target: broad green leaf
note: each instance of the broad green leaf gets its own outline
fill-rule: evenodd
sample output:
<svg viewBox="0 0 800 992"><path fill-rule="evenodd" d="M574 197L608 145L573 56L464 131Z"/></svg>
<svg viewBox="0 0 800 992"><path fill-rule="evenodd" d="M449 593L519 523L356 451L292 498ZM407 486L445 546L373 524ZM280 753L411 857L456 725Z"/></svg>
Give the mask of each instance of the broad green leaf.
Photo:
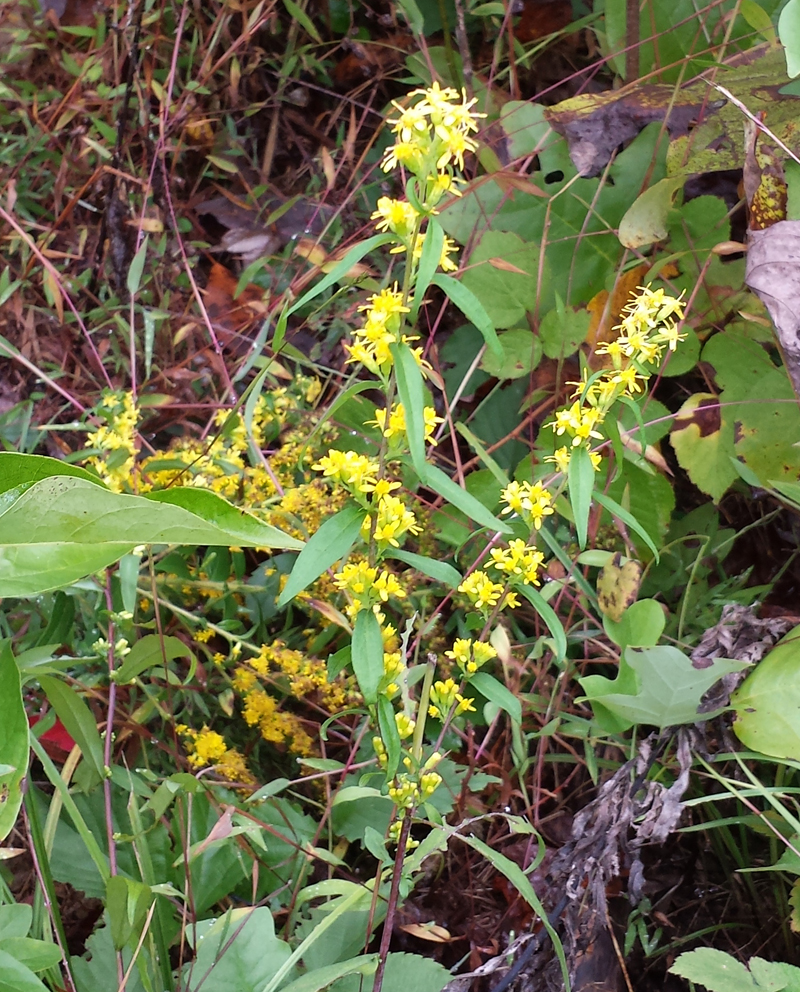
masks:
<svg viewBox="0 0 800 992"><path fill-rule="evenodd" d="M53 708L67 731L78 745L85 760L92 768L99 779L104 778L103 746L94 716L86 703L78 694L74 688L59 679L49 676L40 676L39 682Z"/></svg>
<svg viewBox="0 0 800 992"><path fill-rule="evenodd" d="M99 478L82 468L72 465L51 457L13 452L0 452L0 493L55 476L64 476L78 478L93 483L102 489L106 488Z"/></svg>
<svg viewBox="0 0 800 992"><path fill-rule="evenodd" d="M415 954L393 952L388 955L383 979L382 992L434 992L440 992L452 978L447 969L431 958ZM330 992L368 992L372 985L356 974L351 975L336 982L330 988Z"/></svg>
<svg viewBox="0 0 800 992"><path fill-rule="evenodd" d="M800 627L796 627L785 636L759 663L733 695L731 702L736 714L733 729L737 736L745 745L753 750L776 757L800 760Z"/></svg>
<svg viewBox="0 0 800 992"><path fill-rule="evenodd" d="M490 375L500 379L515 379L527 375L538 366L542 356L542 344L539 337L526 328L513 328L498 336L503 354L500 358L493 352L486 352L479 366Z"/></svg>
<svg viewBox="0 0 800 992"><path fill-rule="evenodd" d="M300 592L319 577L326 569L342 559L358 537L366 512L353 503L346 507L324 522L305 546L295 562L286 584L278 601L279 608L285 606Z"/></svg>
<svg viewBox="0 0 800 992"><path fill-rule="evenodd" d="M194 658L193 651L179 638L171 636L146 635L135 643L122 663L114 672L114 680L120 684L131 682L149 668L180 657Z"/></svg>
<svg viewBox="0 0 800 992"><path fill-rule="evenodd" d="M800 75L800 0L789 0L782 10L778 22L778 33L780 41L784 48L788 75L793 78Z"/></svg>
<svg viewBox="0 0 800 992"><path fill-rule="evenodd" d="M30 969L13 957L7 951L0 949L0 992L47 992L47 988Z"/></svg>
<svg viewBox="0 0 800 992"><path fill-rule="evenodd" d="M692 951L680 954L669 971L694 983L702 985L711 992L758 992L759 987L746 967L726 952L711 948L699 948Z"/></svg>
<svg viewBox="0 0 800 992"><path fill-rule="evenodd" d="M696 486L718 503L737 476L736 470L731 463L734 453L734 428L731 422L723 420L719 397L709 393L697 393L687 399L676 415L670 436L670 440L679 463Z"/></svg>
<svg viewBox="0 0 800 992"><path fill-rule="evenodd" d="M749 667L747 663L723 658L715 659L710 666L699 668L694 666L690 658L673 646L661 645L642 649L627 648L622 654L617 679L612 680L600 675L589 675L578 680L589 701L601 726L614 732L639 724L653 725L660 728L697 722L711 715L697 712L701 699L708 689L723 676ZM612 721L605 719L609 713Z"/></svg>
<svg viewBox="0 0 800 992"><path fill-rule="evenodd" d="M27 937L32 921L32 907L25 903L0 905L0 940L4 940Z"/></svg>
<svg viewBox="0 0 800 992"><path fill-rule="evenodd" d="M71 958L71 964L77 987L77 992L99 992L104 989L115 992L118 988L117 955L111 941L108 925L98 928L86 941L87 958ZM126 992L146 992L135 966L126 985ZM124 948L122 952L123 964L127 969L133 952Z"/></svg>
<svg viewBox="0 0 800 992"><path fill-rule="evenodd" d="M5 797L0 806L0 841L4 840L14 827L22 801L21 783L27 773L29 752L28 739L28 724L22 698L20 672L13 654L10 640L2 640L0 644L0 759L9 770L0 773L0 789ZM3 916L0 914L0 936L23 936L27 934L28 927L20 934L3 934ZM0 911L9 908L0 906Z"/></svg>
<svg viewBox="0 0 800 992"><path fill-rule="evenodd" d="M21 493L5 493L10 499L0 506L0 596L29 596L70 584L109 565L140 544L173 544L301 548L301 543L210 492L196 489L175 489L142 497L113 493L82 478L61 476L42 479Z"/></svg>
<svg viewBox="0 0 800 992"><path fill-rule="evenodd" d="M207 988L216 992L260 992L290 958L290 948L286 943L276 937L272 915L268 907L231 909L216 919L202 921L188 929L197 953L186 988L192 992L204 992Z"/></svg>
<svg viewBox="0 0 800 992"><path fill-rule="evenodd" d="M525 242L514 233L499 231L485 231L469 257L468 266L461 276L461 285L472 292L484 308L495 329L509 328L525 322L526 313L535 310L539 264L539 250L535 244ZM479 326L469 313L463 311L472 322ZM500 359L503 352L493 349Z"/></svg>
<svg viewBox="0 0 800 992"><path fill-rule="evenodd" d="M126 946L131 939L138 940L148 911L154 897L149 886L139 881L117 875L109 878L106 888L106 905L112 942L116 950L120 950Z"/></svg>
<svg viewBox="0 0 800 992"><path fill-rule="evenodd" d="M377 967L378 959L377 953L355 957L338 963L315 969L292 982L283 988L280 992L318 992L331 986L336 980L346 976L355 975L369 977L373 975Z"/></svg>
<svg viewBox="0 0 800 992"><path fill-rule="evenodd" d="M613 642L623 650L628 647L651 647L657 644L665 627L666 617L663 607L656 600L646 599L634 603L625 610L619 622L615 622L607 615L603 617L604 629Z"/></svg>
<svg viewBox="0 0 800 992"><path fill-rule="evenodd" d="M626 212L619 225L619 239L622 245L628 248L637 249L667 238L668 233L667 218L673 206L675 195L683 187L686 178L683 174L662 179L640 194Z"/></svg>
<svg viewBox="0 0 800 992"><path fill-rule="evenodd" d="M455 589L463 580L461 573L449 563L399 549L390 549L383 557L399 560L407 564L416 570L451 589Z"/></svg>
<svg viewBox="0 0 800 992"><path fill-rule="evenodd" d="M419 477L423 479L426 469L424 431L424 416L425 396L421 372L418 364L408 345L403 342L389 346L394 359L399 399L404 408L407 437L414 467Z"/></svg>
<svg viewBox="0 0 800 992"><path fill-rule="evenodd" d="M522 712L520 700L504 685L486 672L479 671L469 678L466 692L472 686L490 701L495 703L508 714L517 723L521 723L522 717Z"/></svg>
<svg viewBox="0 0 800 992"><path fill-rule="evenodd" d="M384 653L383 642L380 625L372 609L362 609L357 615L354 627L351 646L352 656L352 666L365 702L369 705L376 703L378 686L384 674L383 657Z"/></svg>
<svg viewBox="0 0 800 992"><path fill-rule="evenodd" d="M7 939L0 940L0 950L9 954L20 963L35 972L40 972L56 966L62 959L62 953L57 944L41 940L25 937L15 937Z"/></svg>
<svg viewBox="0 0 800 992"><path fill-rule="evenodd" d="M488 349L500 359L503 353L496 331L495 325L480 299L464 283L438 272L432 279L432 283L442 290L464 315L480 332Z"/></svg>
<svg viewBox="0 0 800 992"><path fill-rule="evenodd" d="M569 496L574 518L579 547L583 549L586 545L588 528L588 522L595 480L595 473L589 451L582 446L572 449L568 470L568 478Z"/></svg>
<svg viewBox="0 0 800 992"><path fill-rule="evenodd" d="M496 517L476 498L457 484L438 467L430 463L426 463L423 484L444 498L453 506L459 509L477 523L494 531L507 534L511 532L511 527Z"/></svg>

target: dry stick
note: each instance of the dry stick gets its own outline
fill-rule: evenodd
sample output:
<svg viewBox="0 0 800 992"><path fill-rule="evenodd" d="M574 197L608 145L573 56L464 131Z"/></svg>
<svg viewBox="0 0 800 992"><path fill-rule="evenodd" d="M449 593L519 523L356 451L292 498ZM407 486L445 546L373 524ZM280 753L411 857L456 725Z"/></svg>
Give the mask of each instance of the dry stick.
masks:
<svg viewBox="0 0 800 992"><path fill-rule="evenodd" d="M464 0L455 0L455 10L456 22L455 33L461 59L464 84L468 96L472 96L473 69L468 38L465 25Z"/></svg>

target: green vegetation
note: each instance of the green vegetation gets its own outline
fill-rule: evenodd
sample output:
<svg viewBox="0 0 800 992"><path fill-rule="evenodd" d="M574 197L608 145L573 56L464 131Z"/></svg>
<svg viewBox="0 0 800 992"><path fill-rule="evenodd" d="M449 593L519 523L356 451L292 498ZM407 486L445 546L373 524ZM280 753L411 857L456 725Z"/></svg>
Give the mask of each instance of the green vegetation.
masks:
<svg viewBox="0 0 800 992"><path fill-rule="evenodd" d="M82 0L43 13L21 0L0 0L5 71L0 84L0 792L0 989L61 992L439 992L456 976L475 989L585 987L610 976L591 961L605 943L628 989L686 980L713 990L798 987L800 730L795 589L800 488L800 368L793 310L800 173L798 4L751 0L521 4L399 1L393 6L295 1L98 9Z"/></svg>

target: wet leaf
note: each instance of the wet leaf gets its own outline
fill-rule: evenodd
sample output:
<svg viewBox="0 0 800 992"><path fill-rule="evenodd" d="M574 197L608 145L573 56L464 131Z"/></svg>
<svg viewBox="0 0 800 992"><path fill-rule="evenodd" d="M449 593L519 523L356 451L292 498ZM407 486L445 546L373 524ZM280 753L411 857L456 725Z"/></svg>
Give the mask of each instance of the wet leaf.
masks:
<svg viewBox="0 0 800 992"><path fill-rule="evenodd" d="M678 411L670 437L678 462L698 488L718 502L738 475L732 461L734 454L734 441L732 424L723 421L719 397L709 393L697 393L689 398Z"/></svg>
<svg viewBox="0 0 800 992"><path fill-rule="evenodd" d="M668 234L667 219L672 208L676 193L683 187L685 180L683 176L665 177L638 196L619 223L619 240L625 247L634 249L649 245L666 238Z"/></svg>

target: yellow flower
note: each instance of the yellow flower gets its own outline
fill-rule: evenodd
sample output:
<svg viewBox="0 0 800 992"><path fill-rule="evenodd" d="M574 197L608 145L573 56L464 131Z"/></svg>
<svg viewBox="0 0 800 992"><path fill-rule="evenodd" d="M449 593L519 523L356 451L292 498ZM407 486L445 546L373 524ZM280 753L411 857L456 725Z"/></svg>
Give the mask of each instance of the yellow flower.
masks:
<svg viewBox="0 0 800 992"><path fill-rule="evenodd" d="M354 494L367 492L374 487L377 473L379 469L378 463L373 461L366 456L358 454L352 451L339 451L331 449L326 456L321 457L317 463L313 464L312 468L323 473L324 477L343 484Z"/></svg>
<svg viewBox="0 0 800 992"><path fill-rule="evenodd" d="M408 238L413 234L419 215L415 208L408 202L387 197L380 197L377 203L377 208L371 215L371 219L379 221L375 226L378 231L390 231L402 238Z"/></svg>
<svg viewBox="0 0 800 992"><path fill-rule="evenodd" d="M408 533L416 534L420 532L413 512L407 509L400 498L390 495L385 495L378 500L374 531L372 530L370 517L365 518L362 528L362 536L368 540L371 531L379 545L390 545L397 548Z"/></svg>
<svg viewBox="0 0 800 992"><path fill-rule="evenodd" d="M458 591L466 595L477 609L484 610L488 607L494 607L503 593L503 586L497 583L492 582L487 573L481 570L477 570L467 576L458 588Z"/></svg>
<svg viewBox="0 0 800 992"><path fill-rule="evenodd" d="M544 560L544 555L532 548L528 547L523 539L516 539L509 542L508 548L504 549L493 548L490 553L493 567L507 574L509 578L519 577L528 584L539 585L538 571Z"/></svg>
<svg viewBox="0 0 800 992"><path fill-rule="evenodd" d="M497 652L491 645L484 642L474 642L470 638L460 638L455 640L451 651L446 651L445 655L455 660L465 677L469 677L473 674L488 661L497 657Z"/></svg>
<svg viewBox="0 0 800 992"><path fill-rule="evenodd" d="M513 512L518 514L527 523L540 530L545 517L554 513L551 493L538 482L531 484L526 482L520 483L513 480L501 493L502 500L508 504L503 510L502 514Z"/></svg>

